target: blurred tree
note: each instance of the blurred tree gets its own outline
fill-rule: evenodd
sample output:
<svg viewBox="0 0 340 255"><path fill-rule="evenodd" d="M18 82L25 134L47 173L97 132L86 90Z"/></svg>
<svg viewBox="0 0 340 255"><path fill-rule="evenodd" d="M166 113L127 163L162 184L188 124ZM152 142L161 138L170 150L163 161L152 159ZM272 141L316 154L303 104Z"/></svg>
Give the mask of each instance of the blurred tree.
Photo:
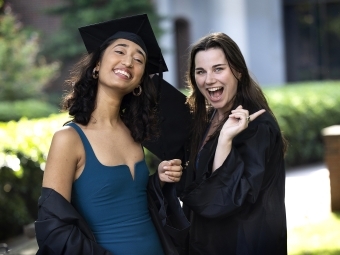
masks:
<svg viewBox="0 0 340 255"><path fill-rule="evenodd" d="M42 93L43 88L56 74L59 67L58 63L47 64L45 60L42 56L38 57L39 50L38 33L23 28L16 18L12 13L10 8L5 6L2 13L0 13L0 97L1 101L7 100L8 101L32 98L38 98Z"/></svg>
<svg viewBox="0 0 340 255"><path fill-rule="evenodd" d="M77 33L79 27L89 24L97 23L116 18L134 15L137 14L147 13L155 31L156 36L160 34L160 30L157 25L160 18L155 12L153 4L151 0L110 0L65 0L62 5L47 10L49 14L61 16L62 22L61 29L55 33L55 35L47 39L45 46L44 53L54 59L67 60L79 57L85 50L79 33Z"/></svg>
<svg viewBox="0 0 340 255"><path fill-rule="evenodd" d="M0 13L3 13L5 4L5 0L0 0Z"/></svg>

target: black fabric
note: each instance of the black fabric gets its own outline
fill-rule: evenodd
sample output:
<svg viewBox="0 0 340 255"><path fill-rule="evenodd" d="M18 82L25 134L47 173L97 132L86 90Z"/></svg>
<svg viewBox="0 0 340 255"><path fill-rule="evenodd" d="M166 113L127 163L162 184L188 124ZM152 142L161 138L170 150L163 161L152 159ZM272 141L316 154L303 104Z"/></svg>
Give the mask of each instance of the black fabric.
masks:
<svg viewBox="0 0 340 255"><path fill-rule="evenodd" d="M139 45L144 51L147 55L148 51L147 48L140 36L136 35L138 34L128 32L120 31L118 32L117 32L112 36L107 39L107 40L116 39L126 39L135 43Z"/></svg>
<svg viewBox="0 0 340 255"><path fill-rule="evenodd" d="M186 250L185 243L187 235L189 230L190 224L183 212L179 200L176 196L175 184L167 183L162 189L160 186L158 175L154 175L150 178L148 192L148 197L149 211L162 243L163 248L165 255L184 255Z"/></svg>
<svg viewBox="0 0 340 255"><path fill-rule="evenodd" d="M38 218L35 222L36 237L39 248L36 254L39 255L56 255L60 254L67 255L81 254L94 255L108 255L113 254L104 249L95 242L95 239L90 229L85 221L69 202L61 195L52 189L43 187L38 203Z"/></svg>
<svg viewBox="0 0 340 255"><path fill-rule="evenodd" d="M127 39L132 41L145 48L147 53L147 64L146 68L149 74L153 74L168 71L166 64L148 18L147 13L133 16L126 17L80 27L79 31L88 53L91 53L100 47L104 42L110 38L118 38L115 33L121 33L119 38ZM136 35L135 37L131 37L131 33ZM123 35L122 32L128 32Z"/></svg>
<svg viewBox="0 0 340 255"><path fill-rule="evenodd" d="M287 241L286 220L284 200L285 188L285 170L282 149L281 133L275 121L269 113L264 113L249 124L249 127L234 138L231 152L221 166L212 173L211 170L217 144L217 138L212 139L206 143L201 151L197 169L195 173L190 168L182 173L187 176L182 178L178 188L187 216L191 218L189 254L220 255L228 254L233 255L287 255Z"/></svg>
<svg viewBox="0 0 340 255"><path fill-rule="evenodd" d="M156 140L144 142L142 145L162 160L169 160L180 157L177 155L183 155L185 149L185 145L187 144L190 132L191 118L189 106L186 103L186 96L166 81L155 74L152 78L153 82L160 90L159 110L160 126L160 135Z"/></svg>

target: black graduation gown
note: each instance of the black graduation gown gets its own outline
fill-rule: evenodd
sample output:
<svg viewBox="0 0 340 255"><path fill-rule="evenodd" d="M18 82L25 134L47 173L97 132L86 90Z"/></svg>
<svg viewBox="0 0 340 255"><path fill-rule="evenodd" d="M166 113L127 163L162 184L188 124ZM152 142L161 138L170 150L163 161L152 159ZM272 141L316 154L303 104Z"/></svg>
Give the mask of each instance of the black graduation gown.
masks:
<svg viewBox="0 0 340 255"><path fill-rule="evenodd" d="M61 195L52 189L43 187L41 195L38 202L38 218L35 222L36 237L39 248L37 255L59 254L68 255L84 254L89 255L108 255L113 254L97 244L94 236L86 222L71 204ZM176 195L174 184L165 184L162 190L159 184L159 179L157 173L149 178L148 189L148 198L150 214L161 240L165 255L175 255L182 254L182 250L183 241L188 231L189 223L184 215Z"/></svg>
<svg viewBox="0 0 340 255"><path fill-rule="evenodd" d="M190 231L189 254L220 255L287 255L287 247L286 219L284 202L285 186L285 170L282 149L281 133L275 121L269 113L264 113L249 124L248 128L234 138L231 151L221 167L217 169L211 174L211 170L217 144L217 137L207 142L200 153L196 174L189 168L183 172L186 176L182 178L178 191L184 190L181 195L181 199L184 204L184 208L191 210L190 217L191 227Z"/></svg>

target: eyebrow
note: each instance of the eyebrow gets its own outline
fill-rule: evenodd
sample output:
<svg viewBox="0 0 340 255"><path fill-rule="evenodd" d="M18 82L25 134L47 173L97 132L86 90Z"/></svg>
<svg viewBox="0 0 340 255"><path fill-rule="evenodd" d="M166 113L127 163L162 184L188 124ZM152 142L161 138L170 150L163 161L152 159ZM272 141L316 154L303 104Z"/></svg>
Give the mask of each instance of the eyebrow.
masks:
<svg viewBox="0 0 340 255"><path fill-rule="evenodd" d="M228 64L215 64L217 65L213 65L212 68L214 68L227 65ZM200 67L196 68L194 69L196 70L204 70L204 68Z"/></svg>
<svg viewBox="0 0 340 255"><path fill-rule="evenodd" d="M114 45L114 48L118 46L121 46L126 48L130 46L129 45L121 43L120 44ZM141 50L137 49L137 52L143 56L144 58L145 60L146 58L145 54L141 51Z"/></svg>

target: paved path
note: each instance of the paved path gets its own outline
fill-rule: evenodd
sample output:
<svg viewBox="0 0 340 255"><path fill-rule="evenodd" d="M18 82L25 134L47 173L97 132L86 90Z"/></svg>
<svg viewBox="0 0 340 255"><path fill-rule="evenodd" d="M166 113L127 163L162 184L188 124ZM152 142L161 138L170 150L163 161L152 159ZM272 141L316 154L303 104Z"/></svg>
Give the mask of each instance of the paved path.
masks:
<svg viewBox="0 0 340 255"><path fill-rule="evenodd" d="M8 247L10 248L10 252L9 255L35 255L38 249L37 243L35 238L29 238L24 235L22 235L8 242Z"/></svg>
<svg viewBox="0 0 340 255"><path fill-rule="evenodd" d="M306 166L290 169L287 170L286 181L286 200L287 222L287 227L292 228L296 226L300 226L325 219L330 216L330 195L329 172L324 164L315 164L317 165ZM12 248L10 255L35 255L37 250L37 244L35 239L22 236L8 243L10 248Z"/></svg>
<svg viewBox="0 0 340 255"><path fill-rule="evenodd" d="M287 223L287 227L290 228L320 221L330 217L331 206L329 171L324 164L318 164L316 165L299 167L287 170L286 177L286 203Z"/></svg>

